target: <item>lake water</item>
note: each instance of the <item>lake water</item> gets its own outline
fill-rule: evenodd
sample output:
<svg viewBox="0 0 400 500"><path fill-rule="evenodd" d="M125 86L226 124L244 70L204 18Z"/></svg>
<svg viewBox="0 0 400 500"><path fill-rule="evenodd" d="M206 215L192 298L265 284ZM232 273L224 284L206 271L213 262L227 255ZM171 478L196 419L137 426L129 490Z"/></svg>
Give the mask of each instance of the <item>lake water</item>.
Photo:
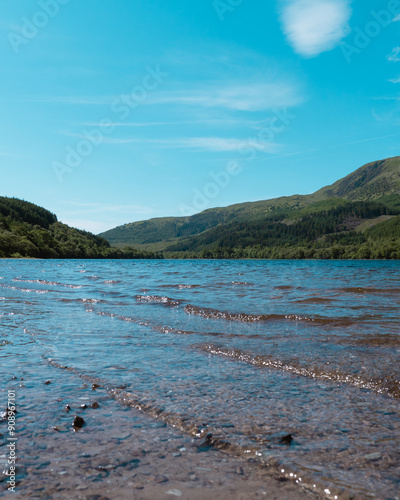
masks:
<svg viewBox="0 0 400 500"><path fill-rule="evenodd" d="M114 397L125 416L130 406L140 410L146 419L162 422L166 429L178 429L199 440L212 433L203 443L204 452L217 447L229 454L248 457L254 466L265 465L267 470L328 498L400 498L400 262L331 261L83 261L1 260L0 265L0 343L1 409L7 406L6 390L16 388L21 434L47 429L49 413L58 411L55 400L47 400L43 380L49 377L65 397L71 389L71 376L98 387ZM46 453L20 446L21 486L30 477L26 465L44 462ZM5 427L0 428L1 445L5 446Z"/></svg>

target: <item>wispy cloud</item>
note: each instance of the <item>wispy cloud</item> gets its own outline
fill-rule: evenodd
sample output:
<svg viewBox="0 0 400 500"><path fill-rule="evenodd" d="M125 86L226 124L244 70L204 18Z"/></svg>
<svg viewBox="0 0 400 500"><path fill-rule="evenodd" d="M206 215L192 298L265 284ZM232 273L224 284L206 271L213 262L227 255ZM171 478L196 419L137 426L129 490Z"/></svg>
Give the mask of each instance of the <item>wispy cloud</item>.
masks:
<svg viewBox="0 0 400 500"><path fill-rule="evenodd" d="M227 117L228 118L213 118L193 120L160 121L150 122L114 122L109 124L110 126L124 128L135 128L181 126L193 125L240 126L247 126L258 127L268 120L249 120L242 117L240 119ZM100 122L86 122L78 124L81 126L88 127L98 127Z"/></svg>
<svg viewBox="0 0 400 500"><path fill-rule="evenodd" d="M400 76L399 77L392 79L387 80L392 83L396 84L400 83Z"/></svg>
<svg viewBox="0 0 400 500"><path fill-rule="evenodd" d="M314 57L323 52L329 51L336 47L347 34L349 30L348 23L351 16L351 11L348 0L283 0L283 6L281 14L284 32L289 42L297 53L305 57Z"/></svg>
<svg viewBox="0 0 400 500"><path fill-rule="evenodd" d="M213 108L224 108L229 110L244 111L263 111L282 106L294 106L299 104L304 100L295 85L284 82L264 83L248 83L232 85L227 85L222 82L216 84L206 85L202 88L190 90L161 92L149 101L156 104L172 104Z"/></svg>
<svg viewBox="0 0 400 500"><path fill-rule="evenodd" d="M222 81L217 81L206 83L201 86L189 89L187 83L183 89L182 84L176 83L176 90L158 92L148 97L141 105L173 105L182 107L213 108L221 110L253 112L270 110L277 107L287 107L299 105L304 101L301 91L295 83L280 80L269 83L247 82L240 81L233 85ZM30 96L19 98L17 102L24 102L46 104L94 106L110 106L117 96L108 95L100 96L67 96ZM159 121L139 124L133 123L116 123L116 125L133 126L149 126L175 124L175 121ZM200 123L196 119L191 123Z"/></svg>
<svg viewBox="0 0 400 500"><path fill-rule="evenodd" d="M106 142L110 144L149 144L167 149L193 149L198 151L221 152L237 152L249 147L257 148L260 151L268 153L276 152L280 145L274 143L264 142L253 139L246 140L234 138L210 137L194 137L192 138L157 139L123 138L107 138Z"/></svg>

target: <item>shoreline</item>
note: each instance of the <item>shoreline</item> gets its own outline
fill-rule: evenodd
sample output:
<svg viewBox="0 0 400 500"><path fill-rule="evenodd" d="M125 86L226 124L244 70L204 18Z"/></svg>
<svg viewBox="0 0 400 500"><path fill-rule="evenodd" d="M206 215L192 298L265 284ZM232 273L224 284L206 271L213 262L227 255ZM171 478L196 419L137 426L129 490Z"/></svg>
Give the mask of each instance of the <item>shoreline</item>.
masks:
<svg viewBox="0 0 400 500"><path fill-rule="evenodd" d="M33 498L37 499L66 498L105 500L115 498L131 498L147 500L163 500L167 498L238 500L267 498L272 499L317 499L321 497L295 484L284 476L266 471L252 460L236 457L214 448L199 446L199 439L194 439L177 429L134 408L124 407L101 387L96 387L71 373L56 374L53 367L47 366L46 374L53 377L38 384L39 380L25 373L21 386L15 389L17 396L17 415L16 424L18 432L17 449L17 484L15 493L9 493L14 498ZM74 429L71 424L75 415L83 417L86 424L80 429ZM5 433L4 419L0 425L0 433ZM2 479L3 493L7 495L6 483ZM90 406L95 402L99 404L98 409ZM65 411L66 405L70 405L71 411ZM4 462L4 448L0 447ZM43 413L46 402L48 410Z"/></svg>

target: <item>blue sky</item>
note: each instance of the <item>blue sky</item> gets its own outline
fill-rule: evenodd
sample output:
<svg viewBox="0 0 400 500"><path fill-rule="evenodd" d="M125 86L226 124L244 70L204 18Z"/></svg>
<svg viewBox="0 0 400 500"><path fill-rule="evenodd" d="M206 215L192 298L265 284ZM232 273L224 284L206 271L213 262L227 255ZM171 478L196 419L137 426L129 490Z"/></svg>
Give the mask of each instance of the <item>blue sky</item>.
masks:
<svg viewBox="0 0 400 500"><path fill-rule="evenodd" d="M367 162L399 155L400 123L400 1L307 0L112 0L16 0L2 3L0 58L2 66L0 131L1 195L23 198L56 212L62 222L97 233L121 224L154 217L187 215L207 208L298 193L305 195L337 180Z"/></svg>

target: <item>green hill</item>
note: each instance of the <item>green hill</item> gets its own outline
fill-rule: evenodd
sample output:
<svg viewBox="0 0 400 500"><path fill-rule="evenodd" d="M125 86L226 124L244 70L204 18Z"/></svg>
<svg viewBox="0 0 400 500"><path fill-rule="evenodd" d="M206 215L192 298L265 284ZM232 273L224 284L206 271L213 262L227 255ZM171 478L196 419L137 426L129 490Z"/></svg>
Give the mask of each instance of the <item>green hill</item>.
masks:
<svg viewBox="0 0 400 500"><path fill-rule="evenodd" d="M381 223L400 213L400 156L365 165L344 178L310 195L297 195L256 202L243 203L221 208L213 208L189 217L175 217L151 219L118 227L102 234L113 246L132 245L138 248L164 250L169 256L186 257L223 255L227 257L250 256L276 257L295 254L294 249L302 247L305 256L328 255L326 249L333 245L352 246L351 255L355 255L360 247L375 238L375 233L363 230ZM304 248L314 247L322 251L304 252ZM282 250L291 247L291 251ZM395 255L396 249L390 252Z"/></svg>
<svg viewBox="0 0 400 500"><path fill-rule="evenodd" d="M111 247L109 243L104 239L88 232L72 228L57 221L57 216L41 207L25 201L13 198L0 197L0 258L19 257L48 258L131 258L154 257L154 254L147 254L134 249L119 250Z"/></svg>

